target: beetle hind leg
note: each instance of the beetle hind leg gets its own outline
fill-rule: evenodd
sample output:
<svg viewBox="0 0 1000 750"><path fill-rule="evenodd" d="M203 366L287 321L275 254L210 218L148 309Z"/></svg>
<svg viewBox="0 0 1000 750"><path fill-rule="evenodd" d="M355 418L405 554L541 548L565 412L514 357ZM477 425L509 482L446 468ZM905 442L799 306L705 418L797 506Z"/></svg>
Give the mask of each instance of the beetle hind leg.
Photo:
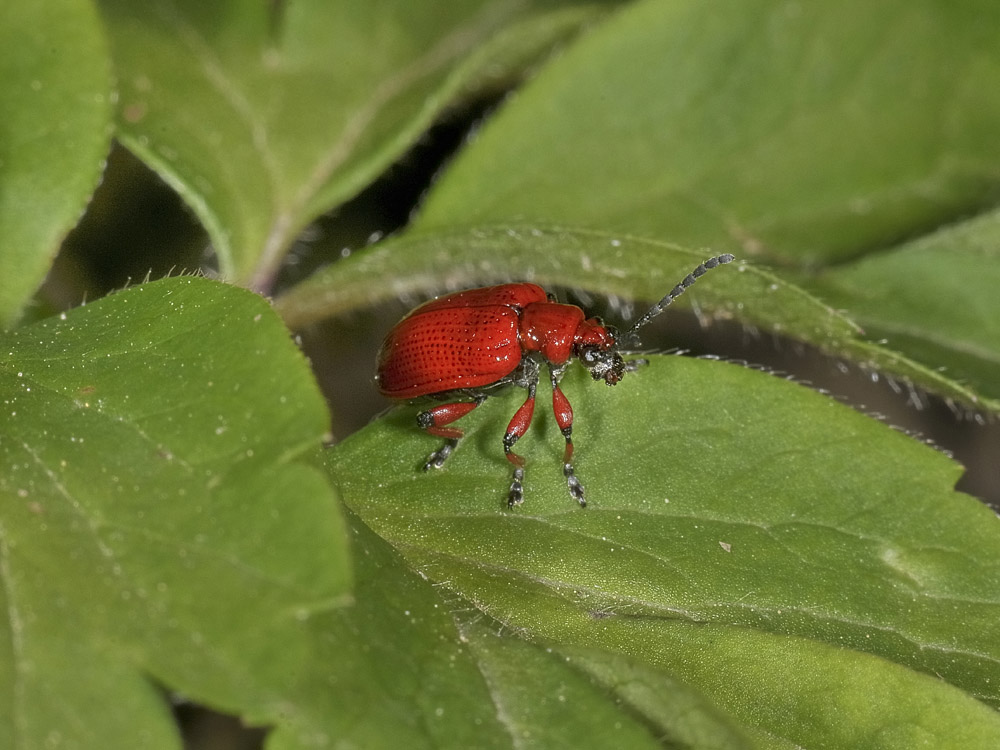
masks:
<svg viewBox="0 0 1000 750"><path fill-rule="evenodd" d="M445 438L445 443L430 455L421 468L425 471L441 468L450 455L454 452L464 434L462 429L448 425L464 416L483 403L486 399L485 395L479 394L471 401L445 403L422 412L417 415L417 425L429 434L439 437Z"/></svg>

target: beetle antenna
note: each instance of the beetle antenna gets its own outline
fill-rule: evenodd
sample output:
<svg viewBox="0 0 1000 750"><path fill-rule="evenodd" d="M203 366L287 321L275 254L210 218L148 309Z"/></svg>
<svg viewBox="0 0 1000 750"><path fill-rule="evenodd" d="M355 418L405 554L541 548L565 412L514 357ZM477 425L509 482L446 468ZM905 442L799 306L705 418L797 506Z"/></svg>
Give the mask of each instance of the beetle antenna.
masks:
<svg viewBox="0 0 1000 750"><path fill-rule="evenodd" d="M634 336L637 330L662 312L678 297L691 286L703 275L709 270L721 265L730 263L735 259L733 254L723 254L706 260L699 265L679 283L664 297L633 324L623 336L626 340Z"/></svg>

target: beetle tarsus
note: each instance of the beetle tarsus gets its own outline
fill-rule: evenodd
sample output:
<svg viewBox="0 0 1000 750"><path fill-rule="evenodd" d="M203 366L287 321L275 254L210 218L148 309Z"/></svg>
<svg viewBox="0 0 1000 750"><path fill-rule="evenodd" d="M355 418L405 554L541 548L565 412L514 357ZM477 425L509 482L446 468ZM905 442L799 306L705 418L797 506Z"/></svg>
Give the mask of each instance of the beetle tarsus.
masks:
<svg viewBox="0 0 1000 750"><path fill-rule="evenodd" d="M512 508L523 503L523 483L524 471L523 467L518 466L514 472L508 495L508 508Z"/></svg>
<svg viewBox="0 0 1000 750"><path fill-rule="evenodd" d="M438 469L442 467L444 463L458 445L458 438L449 439L436 451L431 454L423 466L423 470L427 471L431 469Z"/></svg>
<svg viewBox="0 0 1000 750"><path fill-rule="evenodd" d="M564 476L566 476L568 488L572 497L580 504L581 508L586 507L585 493L584 488L575 474L573 466L569 463L565 463L563 469Z"/></svg>

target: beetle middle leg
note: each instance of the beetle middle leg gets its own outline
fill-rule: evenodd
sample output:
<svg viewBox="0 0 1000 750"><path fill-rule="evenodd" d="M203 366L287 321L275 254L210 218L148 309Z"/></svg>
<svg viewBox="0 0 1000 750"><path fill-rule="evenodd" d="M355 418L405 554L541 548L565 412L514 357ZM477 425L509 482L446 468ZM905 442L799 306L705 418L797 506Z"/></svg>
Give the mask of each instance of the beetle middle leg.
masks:
<svg viewBox="0 0 1000 750"><path fill-rule="evenodd" d="M537 384L537 370L534 381L528 385L528 397L512 418L503 437L503 445L506 457L513 464L515 468L508 496L508 508L523 503L524 458L512 450L513 446L526 432L531 422L533 414Z"/></svg>
<svg viewBox="0 0 1000 750"><path fill-rule="evenodd" d="M460 428L446 426L464 416L483 403L488 397L484 394L475 394L472 401L463 401L446 403L421 412L417 416L417 424L429 434L447 439L445 443L437 450L430 455L422 468L425 472L433 468L441 468L449 456L453 453L464 433Z"/></svg>
<svg viewBox="0 0 1000 750"><path fill-rule="evenodd" d="M553 398L553 410L558 426L566 441L563 462L563 473L567 480L568 488L571 495L582 507L586 507L585 493L584 488L576 475L572 464L573 448L572 435L573 411L570 403L559 386L559 378L562 371L549 367Z"/></svg>

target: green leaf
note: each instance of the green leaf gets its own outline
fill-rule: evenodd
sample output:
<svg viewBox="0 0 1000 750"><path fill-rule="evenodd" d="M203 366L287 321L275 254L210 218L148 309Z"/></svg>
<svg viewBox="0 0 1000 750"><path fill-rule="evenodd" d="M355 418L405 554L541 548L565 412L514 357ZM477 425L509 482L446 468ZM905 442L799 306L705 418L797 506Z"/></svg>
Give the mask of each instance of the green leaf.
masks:
<svg viewBox="0 0 1000 750"><path fill-rule="evenodd" d="M355 606L315 614L308 619L312 643L310 662L286 696L281 723L269 738L271 748L327 747L333 736L342 744L359 747L456 748L663 747L664 736L697 747L737 748L746 746L724 715L700 696L651 668L596 649L551 649L526 642L410 569L405 560L350 512L355 581ZM665 715L675 717L674 727L662 720ZM621 706L608 699L620 695ZM612 684L626 675L628 683Z"/></svg>
<svg viewBox="0 0 1000 750"><path fill-rule="evenodd" d="M177 278L134 288L0 338L0 391L4 425L0 440L0 598L2 602L0 746L177 747L166 704L149 678L199 701L264 721L280 715L280 688L307 660L304 620L311 611L343 605L349 579L342 523L323 474L303 460L328 430L325 406L303 358L266 302L246 291L198 278Z"/></svg>
<svg viewBox="0 0 1000 750"><path fill-rule="evenodd" d="M693 251L662 242L596 231L533 227L488 227L450 231L411 232L352 256L321 271L277 300L276 307L289 326L298 328L320 318L403 296L407 298L485 283L529 279L545 285L573 286L630 299L658 300L710 253L706 250ZM875 372L884 372L919 384L959 402L997 410L1000 400L982 398L973 390L929 366L861 337L859 327L848 317L794 284L763 268L742 264L719 269L680 298L676 306L694 305L701 315L733 318L767 331L805 341L833 356L848 358Z"/></svg>
<svg viewBox="0 0 1000 750"><path fill-rule="evenodd" d="M802 281L832 304L850 307L852 317L862 324L869 336L886 339L891 346L923 362L945 364L948 378L968 384L994 402L1000 399L1000 288L1000 212L994 211L857 262L827 270L817 278Z"/></svg>
<svg viewBox="0 0 1000 750"><path fill-rule="evenodd" d="M430 4L406 2L333 3L322 0L275 4L233 0L222 2L101 0L122 89L119 117L122 142L166 179L195 211L211 235L224 277L266 289L291 243L311 220L357 193L402 154L446 107L521 72L525 65L599 12L595 5L566 3L525 4L508 0L459 0Z"/></svg>
<svg viewBox="0 0 1000 750"><path fill-rule="evenodd" d="M943 4L934 0L789 4L778 0L752 0L719 8L696 0L648 0L631 5L570 47L485 126L432 191L417 224L423 228L478 224L557 224L644 235L692 247L704 245L789 262L818 264L852 257L996 203L1000 193L1000 56L1000 5L974 0Z"/></svg>
<svg viewBox="0 0 1000 750"><path fill-rule="evenodd" d="M334 738L342 747L379 748L505 747L504 734L483 678L452 618L453 603L443 599L435 588L405 565L400 556L349 513L355 581L354 606L314 613L309 619L310 657L284 695L280 725L269 740L269 749L329 747Z"/></svg>
<svg viewBox="0 0 1000 750"><path fill-rule="evenodd" d="M347 504L424 573L512 630L544 643L614 652L691 686L758 738L773 738L790 746L991 748L1000 742L1000 718L994 709L1000 702L1000 521L987 507L952 489L962 469L943 454L802 386L757 371L720 362L653 356L653 363L612 390L592 383L579 368L566 375L565 390L575 408L575 465L591 504L583 511L573 504L561 474L562 441L552 417L543 411L517 450L528 458L524 505L510 512L504 507L510 471L501 446L502 429L524 395L512 391L489 401L466 418L469 436L442 472L422 473L417 467L438 442L414 429L414 407L402 408L344 442L330 453L329 466Z"/></svg>
<svg viewBox="0 0 1000 750"><path fill-rule="evenodd" d="M476 623L462 627L480 669L495 692L501 694L509 732L515 737L529 739L539 748L567 747L653 747L740 748L752 746L732 721L702 696L658 670L622 656L594 648L549 646L543 647L490 631Z"/></svg>
<svg viewBox="0 0 1000 750"><path fill-rule="evenodd" d="M70 0L58 3L3 3L0 11L0 159L0 328L13 325L44 278L64 236L78 220L99 178L109 146L112 114L110 64L101 26L92 4L84 0Z"/></svg>

